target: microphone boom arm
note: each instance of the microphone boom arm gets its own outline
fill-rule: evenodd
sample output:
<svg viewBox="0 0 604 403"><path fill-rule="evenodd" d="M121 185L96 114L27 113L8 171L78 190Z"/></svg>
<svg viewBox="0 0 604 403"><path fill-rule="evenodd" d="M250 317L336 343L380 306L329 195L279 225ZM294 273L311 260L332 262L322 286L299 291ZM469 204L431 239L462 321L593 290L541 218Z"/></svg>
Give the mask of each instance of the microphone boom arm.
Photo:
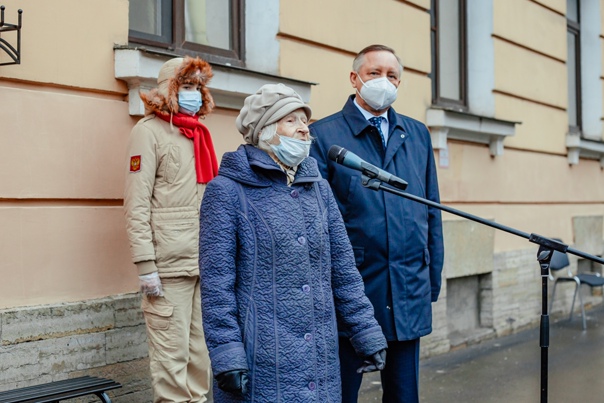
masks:
<svg viewBox="0 0 604 403"><path fill-rule="evenodd" d="M547 308L547 283L549 275L550 263L554 250L564 253L569 253L604 265L604 259L570 247L562 242L533 233L529 234L459 210L407 193L393 187L386 185L378 178L372 177L363 171L362 178L362 186L376 191L382 190L438 209L515 235L527 239L531 242L540 245L537 259L540 265L542 282L542 310L540 326L541 370L541 386L540 391L541 403L548 403L548 359L549 337L549 314Z"/></svg>
<svg viewBox="0 0 604 403"><path fill-rule="evenodd" d="M465 212L407 193L387 185L378 179L362 174L362 185L367 188L374 190L382 190L441 210L456 215L515 235L526 239L533 243L564 253L570 253L599 263L604 265L604 259L581 251L570 247L562 242L533 233L530 234Z"/></svg>

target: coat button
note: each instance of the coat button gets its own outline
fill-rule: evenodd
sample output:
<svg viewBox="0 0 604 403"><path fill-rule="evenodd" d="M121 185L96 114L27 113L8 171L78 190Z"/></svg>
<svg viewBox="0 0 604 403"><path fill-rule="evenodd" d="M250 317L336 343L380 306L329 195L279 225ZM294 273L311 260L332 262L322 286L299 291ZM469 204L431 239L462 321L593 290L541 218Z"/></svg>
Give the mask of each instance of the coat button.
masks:
<svg viewBox="0 0 604 403"><path fill-rule="evenodd" d="M307 284L306 284L302 286L302 289L304 293L309 293L310 291L310 286Z"/></svg>
<svg viewBox="0 0 604 403"><path fill-rule="evenodd" d="M304 339L307 341L311 341L312 339L312 335L310 333L306 333L304 336Z"/></svg>
<svg viewBox="0 0 604 403"><path fill-rule="evenodd" d="M402 135L400 136L403 140L405 138L405 134L401 134Z"/></svg>
<svg viewBox="0 0 604 403"><path fill-rule="evenodd" d="M310 382L308 385L309 390L314 391L316 389L316 385L315 382Z"/></svg>
<svg viewBox="0 0 604 403"><path fill-rule="evenodd" d="M298 236L298 241L300 245L305 245L306 241L305 237L301 236L299 238Z"/></svg>
<svg viewBox="0 0 604 403"><path fill-rule="evenodd" d="M290 194L292 198L298 198L299 194L298 190L295 189L291 191Z"/></svg>

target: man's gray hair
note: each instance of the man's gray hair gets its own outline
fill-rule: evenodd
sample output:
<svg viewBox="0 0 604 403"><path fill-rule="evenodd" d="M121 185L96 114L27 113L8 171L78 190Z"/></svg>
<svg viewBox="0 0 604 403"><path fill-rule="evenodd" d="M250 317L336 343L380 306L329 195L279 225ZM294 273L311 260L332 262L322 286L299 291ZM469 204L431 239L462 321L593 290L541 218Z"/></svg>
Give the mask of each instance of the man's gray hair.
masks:
<svg viewBox="0 0 604 403"><path fill-rule="evenodd" d="M386 51L392 53L396 58L398 62L399 66L399 79L402 74L403 69L403 65L401 60L392 48L384 45L375 44L366 47L359 52L356 56L353 62L352 68L354 72L358 72L365 60L365 54L376 51Z"/></svg>

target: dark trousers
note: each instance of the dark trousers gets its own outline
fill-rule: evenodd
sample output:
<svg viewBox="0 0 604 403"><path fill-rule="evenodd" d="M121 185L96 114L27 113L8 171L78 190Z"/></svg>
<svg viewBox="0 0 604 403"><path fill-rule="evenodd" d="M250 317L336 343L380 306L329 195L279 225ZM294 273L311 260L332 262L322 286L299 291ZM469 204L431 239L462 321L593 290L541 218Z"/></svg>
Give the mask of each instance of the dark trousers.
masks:
<svg viewBox="0 0 604 403"><path fill-rule="evenodd" d="M389 341L386 358L386 367L381 373L381 379L383 392L382 403L419 403L419 358L420 342L419 338L408 341ZM341 337L339 341L339 352L341 369L342 391L342 403L357 403L359 390L362 380L362 374L357 374L356 369L360 367L363 360L357 356L349 340Z"/></svg>

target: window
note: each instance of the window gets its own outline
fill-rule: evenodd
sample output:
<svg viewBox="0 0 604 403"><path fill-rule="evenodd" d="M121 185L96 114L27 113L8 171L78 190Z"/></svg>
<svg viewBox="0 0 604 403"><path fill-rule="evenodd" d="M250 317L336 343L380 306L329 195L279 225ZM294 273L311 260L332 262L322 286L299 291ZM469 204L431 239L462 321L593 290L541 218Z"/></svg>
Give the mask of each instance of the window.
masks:
<svg viewBox="0 0 604 403"><path fill-rule="evenodd" d="M600 2L591 1L567 0L567 56L568 114L569 130L566 136L566 145L568 149L568 162L573 165L579 163L580 158L600 160L600 166L604 169L604 138L602 132L602 111L604 104L601 74L602 69L601 24L601 6Z"/></svg>
<svg viewBox="0 0 604 403"><path fill-rule="evenodd" d="M450 106L462 110L467 110L467 74L466 51L466 0L432 0L431 25L432 53L432 88L434 104Z"/></svg>
<svg viewBox="0 0 604 403"><path fill-rule="evenodd" d="M567 62L568 104L568 110L569 132L573 133L577 133L581 132L582 121L581 116L581 62L580 29L580 8L579 6L580 0L567 0Z"/></svg>
<svg viewBox="0 0 604 403"><path fill-rule="evenodd" d="M152 48L167 50L177 54L199 55L208 61L239 66L243 66L243 55L244 33L243 20L244 0L224 0L220 1L206 0L130 0L129 21L130 26L129 35L130 42L145 45Z"/></svg>
<svg viewBox="0 0 604 403"><path fill-rule="evenodd" d="M432 105L426 112L426 123L430 129L433 148L438 151L439 167L444 168L449 167L448 140L452 139L487 145L491 156L503 155L504 149L504 139L515 134L515 126L518 122L506 121L495 118L495 102L494 91L495 79L493 26L494 22L494 0L431 0L432 69L431 75L432 85Z"/></svg>

